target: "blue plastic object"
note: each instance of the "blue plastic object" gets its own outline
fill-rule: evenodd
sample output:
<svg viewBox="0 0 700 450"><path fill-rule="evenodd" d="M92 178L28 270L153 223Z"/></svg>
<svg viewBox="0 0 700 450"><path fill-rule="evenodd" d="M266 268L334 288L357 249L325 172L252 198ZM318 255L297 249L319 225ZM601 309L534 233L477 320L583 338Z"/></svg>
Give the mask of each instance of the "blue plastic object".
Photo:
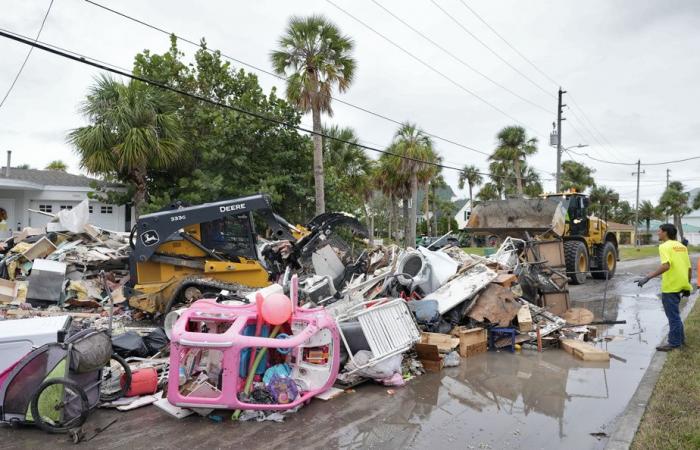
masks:
<svg viewBox="0 0 700 450"><path fill-rule="evenodd" d="M496 339L502 337L510 337L511 341L508 347L510 348L510 352L513 353L515 352L516 337L517 332L514 328L498 327L493 327L488 330L489 344L489 350L493 351L497 350L495 343Z"/></svg>

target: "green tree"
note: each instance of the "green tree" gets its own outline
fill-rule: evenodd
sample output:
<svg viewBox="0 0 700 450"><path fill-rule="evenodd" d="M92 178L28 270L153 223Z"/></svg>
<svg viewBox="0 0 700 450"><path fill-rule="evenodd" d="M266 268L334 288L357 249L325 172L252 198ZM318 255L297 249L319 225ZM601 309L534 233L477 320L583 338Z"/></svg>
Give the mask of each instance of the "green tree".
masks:
<svg viewBox="0 0 700 450"><path fill-rule="evenodd" d="M650 233L650 224L651 220L659 219L659 212L657 207L653 205L652 201L646 200L641 202L639 208L639 218L640 222L644 222L646 226L646 233Z"/></svg>
<svg viewBox="0 0 700 450"><path fill-rule="evenodd" d="M472 191L473 187L481 185L483 182L483 178L479 170L476 166L472 165L466 165L460 173L458 183L460 189L464 189L465 183L468 185L469 190L470 208L473 208L474 204L474 200Z"/></svg>
<svg viewBox="0 0 700 450"><path fill-rule="evenodd" d="M325 112L331 117L333 111L331 105L332 93L335 86L341 94L348 89L353 79L356 64L351 55L353 43L349 37L341 34L340 30L323 16L314 15L309 17L292 17L285 33L278 41L278 49L271 53L272 67L277 74L287 77L287 98L294 103L304 112L312 112L313 130L316 134L321 132L321 114ZM314 159L313 168L315 188L316 214L325 213L324 178L322 144L320 135L313 135L314 148Z"/></svg>
<svg viewBox="0 0 700 450"><path fill-rule="evenodd" d="M21 169L26 170L31 169L31 166L28 164L21 164L14 167L17 169Z"/></svg>
<svg viewBox="0 0 700 450"><path fill-rule="evenodd" d="M573 189L577 192L583 193L587 188L591 188L596 185L592 175L595 170L581 163L574 161L564 161L562 164L561 187L562 191Z"/></svg>
<svg viewBox="0 0 700 450"><path fill-rule="evenodd" d="M133 80L126 85L110 77L102 76L96 80L81 108L81 112L90 121L89 125L72 130L67 137L81 158L81 167L93 174L112 177L135 186L133 204L138 218L147 199L149 175L155 170L166 170L180 163L185 157L180 122L176 112L177 104L173 97L165 92L138 81Z"/></svg>
<svg viewBox="0 0 700 450"><path fill-rule="evenodd" d="M493 154L488 158L492 161L497 161L505 163L512 164L515 177L517 193L520 197L524 194L523 167L527 157L537 153L537 139L534 137L528 139L525 129L520 126L509 126L502 129L497 135L497 147Z"/></svg>
<svg viewBox="0 0 700 450"><path fill-rule="evenodd" d="M393 148L394 153L403 157L399 158L399 172L409 179L411 206L408 212L408 227L406 235L406 244L415 247L418 192L420 180L429 169L429 165L420 161L434 161L438 158L434 151L431 138L414 124L404 123L397 131L394 137Z"/></svg>
<svg viewBox="0 0 700 450"><path fill-rule="evenodd" d="M633 224L635 217L635 209L630 206L629 202L623 200L618 202L613 209L612 214L612 220L619 223L628 224Z"/></svg>
<svg viewBox="0 0 700 450"><path fill-rule="evenodd" d="M700 209L700 192L698 192L693 201L693 205L692 207L694 210L699 209Z"/></svg>
<svg viewBox="0 0 700 450"><path fill-rule="evenodd" d="M686 192L683 184L678 181L672 181L663 193L659 201L659 206L665 214L673 217L674 223L678 230L681 239L684 239L684 233L682 225L682 217L693 210L689 207L688 208L690 193Z"/></svg>
<svg viewBox="0 0 700 450"><path fill-rule="evenodd" d="M486 182L482 187L477 195L477 199L481 201L499 200L501 197L498 188L496 184L492 182Z"/></svg>
<svg viewBox="0 0 700 450"><path fill-rule="evenodd" d="M45 168L45 170L52 170L66 172L68 168L67 164L61 160L54 160L49 163Z"/></svg>
<svg viewBox="0 0 700 450"><path fill-rule="evenodd" d="M271 195L276 211L293 223L306 223L313 215L313 209L305 206L314 203L313 178L310 172L313 150L311 139L301 135L294 128L183 96L177 96L178 113L181 118L188 156L171 169L154 171L151 176L149 210L153 211L168 206L176 200L191 204L223 200L262 192ZM301 112L278 95L274 87L266 94L261 87L256 76L241 70L234 70L228 62L223 61L219 52L208 50L204 41L194 55L190 64L183 62L185 55L177 48L177 40L173 35L168 52L160 54L146 50L135 57L134 73L225 104L235 106L292 125L300 124Z"/></svg>
<svg viewBox="0 0 700 450"><path fill-rule="evenodd" d="M619 201L619 194L611 188L602 185L600 186L596 186L592 188L589 196L591 204L591 211L596 214L597 214L605 220L608 218L608 213L612 211Z"/></svg>

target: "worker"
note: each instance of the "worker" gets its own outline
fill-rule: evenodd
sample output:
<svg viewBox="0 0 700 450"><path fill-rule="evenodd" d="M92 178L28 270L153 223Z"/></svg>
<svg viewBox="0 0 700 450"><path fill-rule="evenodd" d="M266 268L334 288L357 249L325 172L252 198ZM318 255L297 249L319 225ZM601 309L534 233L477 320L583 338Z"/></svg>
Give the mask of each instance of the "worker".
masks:
<svg viewBox="0 0 700 450"><path fill-rule="evenodd" d="M669 323L668 344L657 346L657 350L666 352L681 347L685 342L684 330L679 307L681 296L689 296L692 289L691 280L692 273L690 260L687 248L681 243L676 240L677 230L673 224L661 224L657 232L660 241L659 250L661 265L654 271L637 281L638 286L642 287L652 278L661 275L662 279L661 287L663 308Z"/></svg>

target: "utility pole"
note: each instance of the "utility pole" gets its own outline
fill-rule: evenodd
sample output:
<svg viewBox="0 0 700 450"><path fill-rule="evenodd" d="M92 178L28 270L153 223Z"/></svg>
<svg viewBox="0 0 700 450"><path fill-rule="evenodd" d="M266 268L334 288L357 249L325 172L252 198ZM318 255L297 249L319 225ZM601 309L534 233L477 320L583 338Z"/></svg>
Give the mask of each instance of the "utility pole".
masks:
<svg viewBox="0 0 700 450"><path fill-rule="evenodd" d="M667 168L666 171L666 189L668 189L670 182L670 169ZM665 215L665 223L668 223L668 215Z"/></svg>
<svg viewBox="0 0 700 450"><path fill-rule="evenodd" d="M638 229L639 217L639 206L640 184L640 175L645 172L641 172L641 162L642 161L638 160L637 165L637 171L632 174L637 176L636 202L635 213L634 233L635 243L635 247L639 247Z"/></svg>
<svg viewBox="0 0 700 450"><path fill-rule="evenodd" d="M561 186L561 167L562 145L562 121L567 119L563 118L562 119L563 107L567 105L562 103L563 95L567 91L563 91L560 86L558 93L558 100L557 123L557 159L556 182L556 193L560 192Z"/></svg>

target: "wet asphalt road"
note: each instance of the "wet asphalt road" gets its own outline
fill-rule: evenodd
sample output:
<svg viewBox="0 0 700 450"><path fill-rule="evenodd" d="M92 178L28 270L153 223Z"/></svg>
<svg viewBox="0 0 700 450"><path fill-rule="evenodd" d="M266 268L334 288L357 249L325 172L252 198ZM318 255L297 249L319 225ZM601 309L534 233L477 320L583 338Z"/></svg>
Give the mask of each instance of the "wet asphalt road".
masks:
<svg viewBox="0 0 700 450"><path fill-rule="evenodd" d="M79 444L84 448L118 449L223 448L348 448L549 449L598 449L605 446L606 437L593 437L591 433L609 433L632 396L658 344L667 332L667 324L658 297L660 282L657 278L640 290L631 280L655 267L656 258L622 263L615 278L609 282L604 302L605 282L590 280L583 286L570 286L573 305L587 308L595 313L596 319L627 320L625 325L599 326L600 334L613 339L598 344L619 358L605 363L581 362L561 350L551 349L540 353L525 348L521 353L491 352L463 360L460 366L416 378L390 395L389 388L367 383L329 402L316 400L282 423L215 423L206 418L194 417L178 420L151 406L125 413L98 409L86 423L87 432L118 417L118 422L88 443ZM11 429L4 427L0 429L0 449L76 448L62 435L47 435L33 428Z"/></svg>

